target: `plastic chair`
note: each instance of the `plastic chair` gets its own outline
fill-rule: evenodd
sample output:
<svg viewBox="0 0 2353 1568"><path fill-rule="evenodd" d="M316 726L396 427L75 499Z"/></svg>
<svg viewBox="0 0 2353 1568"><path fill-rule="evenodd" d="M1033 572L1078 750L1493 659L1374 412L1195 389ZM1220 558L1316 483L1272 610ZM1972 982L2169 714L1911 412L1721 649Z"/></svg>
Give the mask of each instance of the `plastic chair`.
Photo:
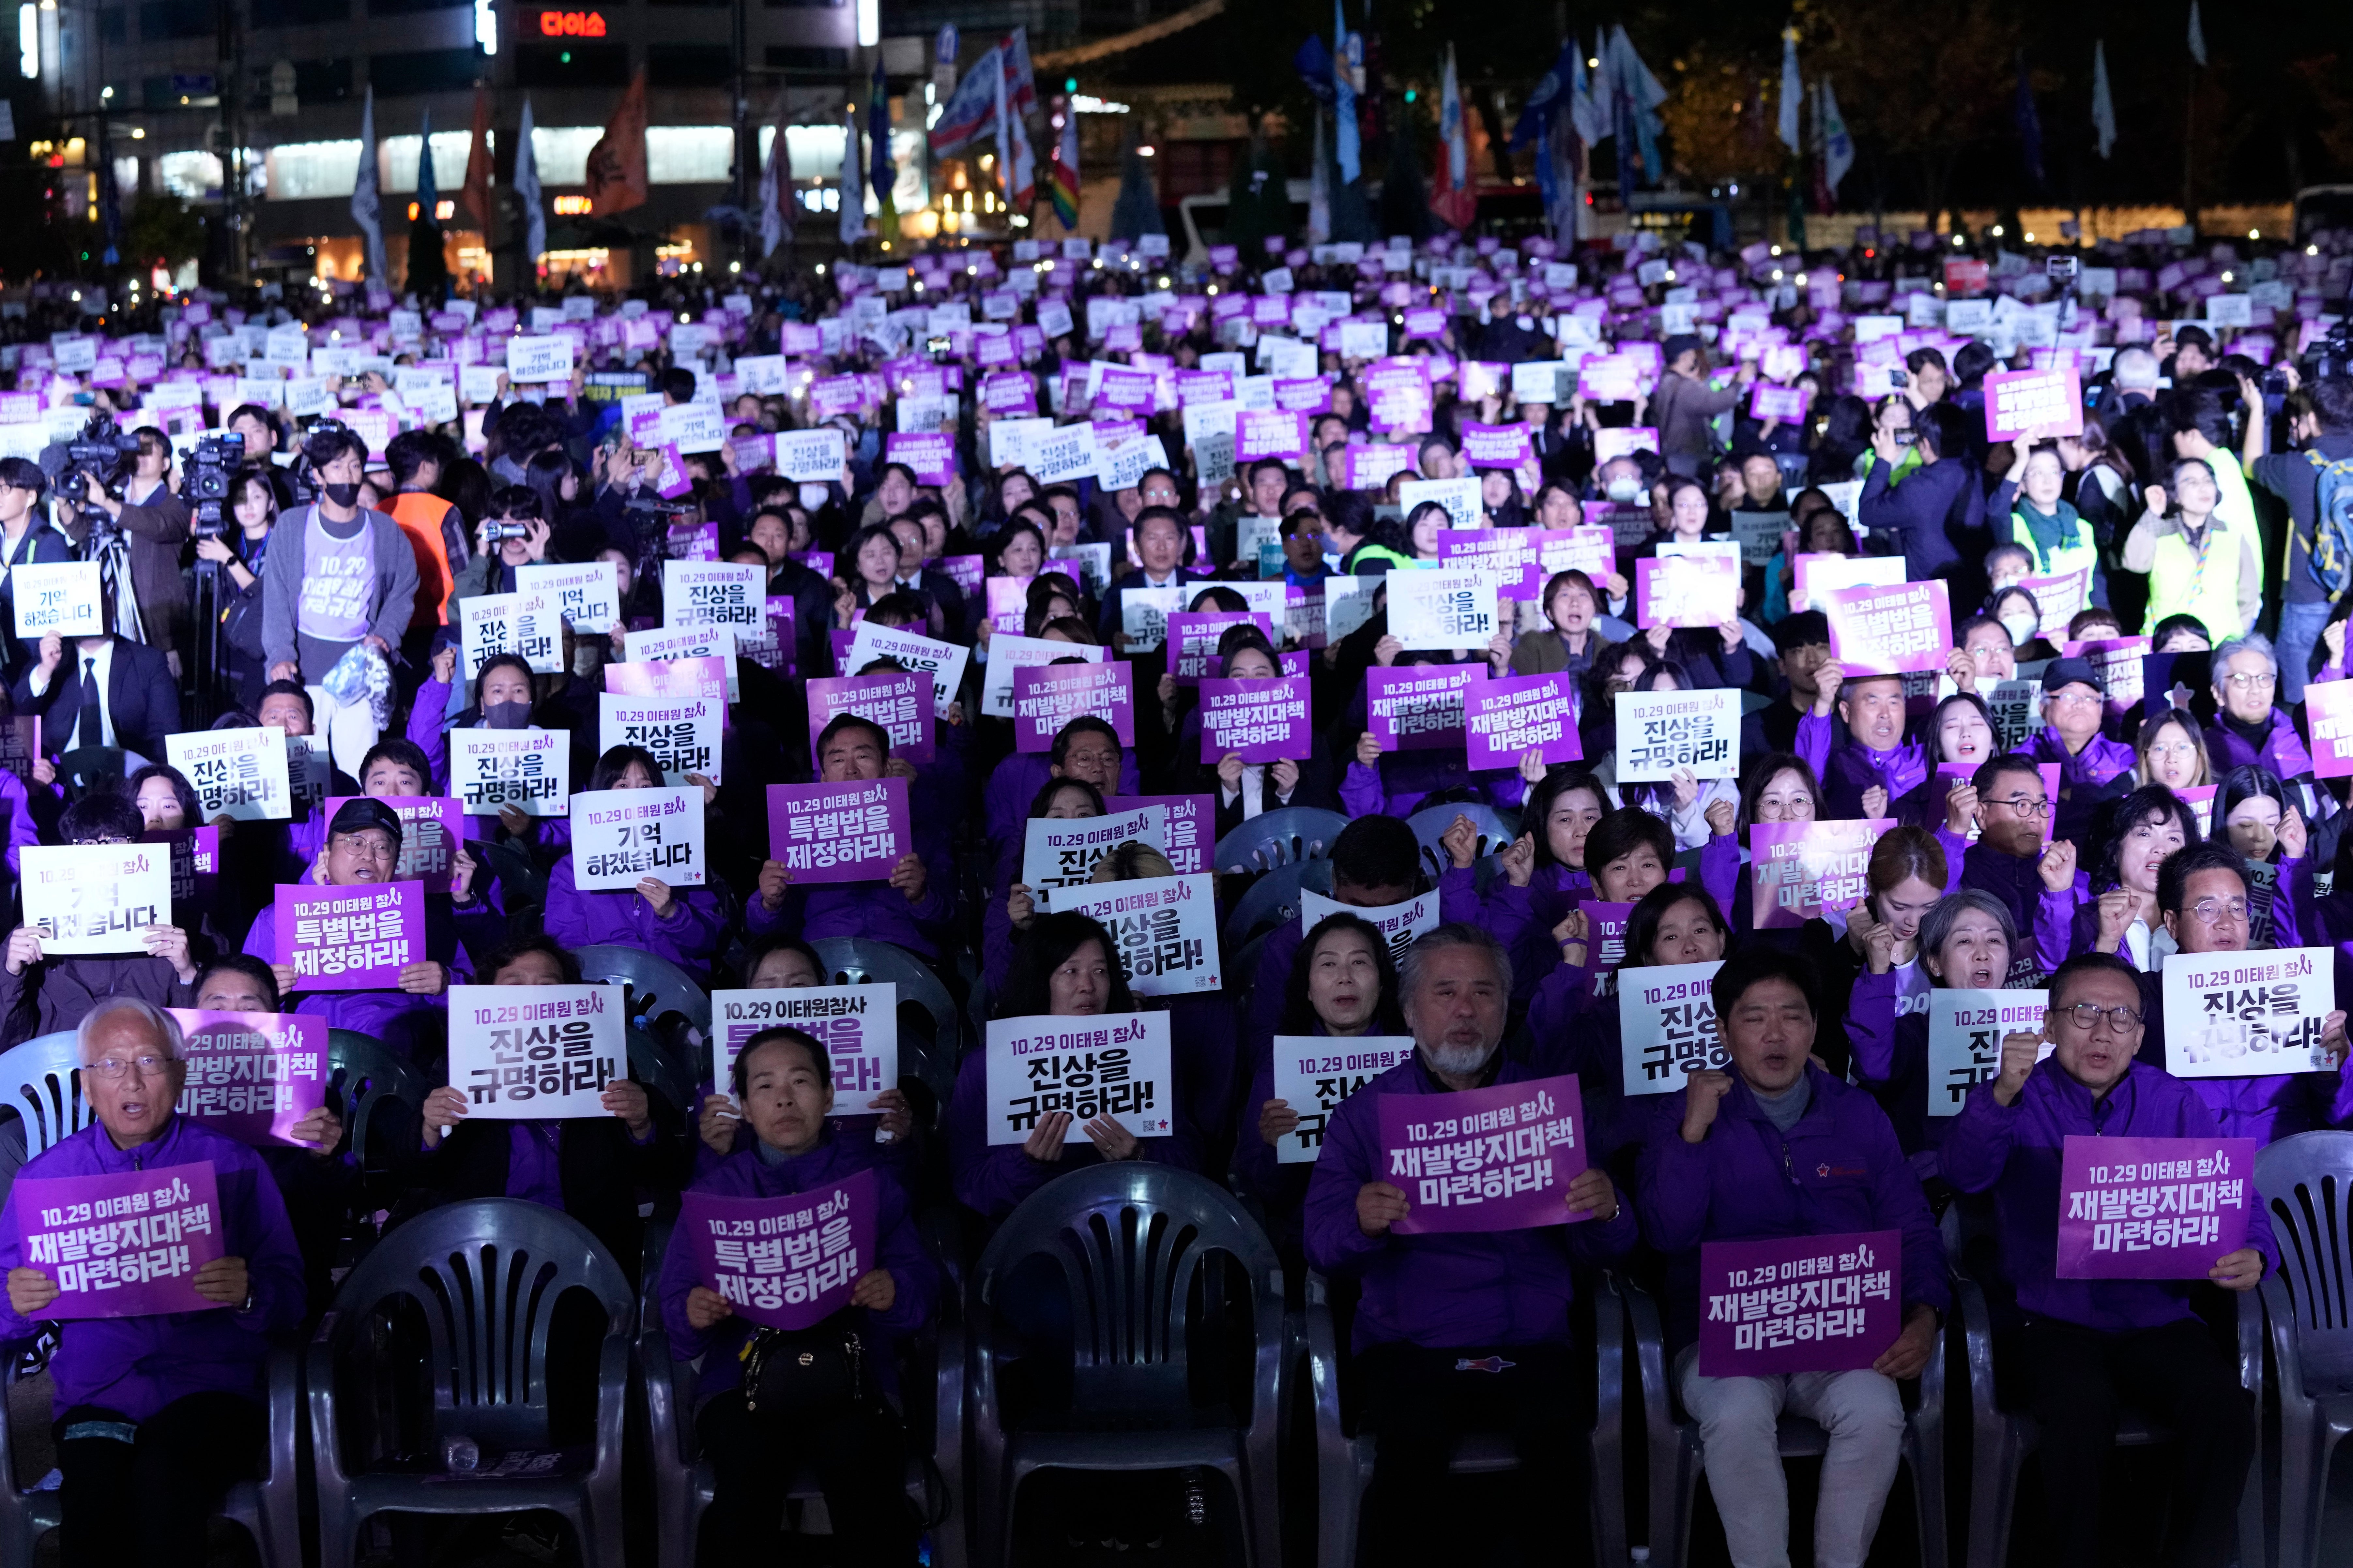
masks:
<svg viewBox="0 0 2353 1568"><path fill-rule="evenodd" d="M372 1117L387 1097L421 1112L423 1100L434 1086L427 1083L425 1075L374 1037L350 1030L332 1029L329 1034L330 1089L340 1098L349 1139L348 1146L358 1157L363 1174L371 1170L366 1162Z"/></svg>
<svg viewBox="0 0 2353 1568"><path fill-rule="evenodd" d="M1510 846L1519 832L1515 815L1508 817L1488 805L1475 803L1451 803L1422 809L1406 819L1420 849L1423 869L1434 885L1452 867L1452 861L1440 841L1459 816L1469 818L1478 833L1473 866Z"/></svg>
<svg viewBox="0 0 2353 1568"><path fill-rule="evenodd" d="M638 1352L646 1401L658 1536L657 1568L694 1568L701 1521L715 1496L715 1474L702 1456L693 1417L699 1363L673 1358L655 1299L660 1255L671 1234L669 1221L648 1222ZM955 1500L962 1468L965 1360L960 1294L944 1279L939 1308L914 1349L913 1373L902 1379L905 1400L928 1385L934 1392L928 1408L907 1408L910 1445L909 1491L920 1507L928 1500L921 1454L927 1428L932 1462ZM931 1531L931 1562L942 1568L964 1568L966 1558L960 1521L954 1514ZM823 1497L813 1470L804 1469L788 1479L785 1497L800 1502Z"/></svg>
<svg viewBox="0 0 2353 1568"><path fill-rule="evenodd" d="M453 1204L421 1214L387 1234L345 1279L309 1349L307 1384L322 1563L353 1563L366 1521L381 1511L475 1515L548 1508L565 1517L576 1533L582 1568L621 1568L623 1431L634 1305L629 1285L618 1265L586 1228L556 1209L519 1199L488 1198ZM368 1324L379 1305L402 1297L427 1324L426 1378L434 1392L427 1437L434 1452L448 1436L466 1435L488 1451L549 1447L546 1355L556 1300L573 1288L589 1290L605 1311L606 1328L598 1356L596 1435L589 1466L524 1477L471 1478L346 1468L339 1372L351 1371L363 1390L386 1373L406 1378L417 1369L375 1365Z"/></svg>
<svg viewBox="0 0 2353 1568"><path fill-rule="evenodd" d="M468 850L495 876L503 892L503 900L512 916L527 910L543 910L545 903L546 880L526 846L502 839L468 841Z"/></svg>
<svg viewBox="0 0 2353 1568"><path fill-rule="evenodd" d="M1622 1290L1635 1343L1649 1458L1650 1494L1650 1562L1677 1568L1687 1563L1697 1486L1705 1463L1698 1422L1678 1414L1656 1301L1630 1283ZM1919 1528L1921 1568L1945 1568L1949 1560L1943 1433L1945 1383L1944 1347L1939 1344L1917 1382L1916 1396L1907 1399L1906 1421L1900 1442L1902 1460L1911 1472ZM1820 1457L1827 1452L1827 1433L1812 1419L1785 1414L1778 1422L1778 1449L1782 1458Z"/></svg>
<svg viewBox="0 0 2353 1568"><path fill-rule="evenodd" d="M1266 812L1228 833L1214 846L1211 868L1235 873L1254 873L1297 861L1328 858L1338 834L1346 826L1350 818L1337 812L1314 807L1291 806Z"/></svg>
<svg viewBox="0 0 2353 1568"><path fill-rule="evenodd" d="M29 1039L0 1055L0 1096L25 1121L27 1159L38 1154L90 1124L94 1116L79 1089L77 1032L62 1031Z"/></svg>
<svg viewBox="0 0 2353 1568"><path fill-rule="evenodd" d="M2001 1410L1997 1397L1991 1313L1983 1286L1966 1270L1957 1269L1954 1283L1956 1307L1963 1335L1972 1425L1969 1510L1967 1535L1967 1568L2002 1568L2007 1563L2020 1472L2042 1438L2039 1424L2031 1415ZM2238 1561L2243 1565L2265 1563L2261 1421L2254 1428L2255 1448L2240 1509ZM2238 1295L2235 1347L2242 1383L2261 1408L2263 1384L2263 1310L2251 1291ZM2117 1447L2143 1447L2170 1440L2171 1433L2128 1406L2119 1411ZM1947 1211L1948 1256L1961 1256L1950 1238L1969 1208L1973 1234L1991 1231L1986 1209L1964 1200Z"/></svg>
<svg viewBox="0 0 2353 1568"><path fill-rule="evenodd" d="M1339 1396L1340 1350L1325 1278L1311 1270L1306 1279L1303 1347L1314 1406L1318 1501L1317 1568L1354 1568L1357 1556L1362 1499L1373 1478L1377 1441L1370 1432L1351 1430L1343 1416ZM1594 1287L1594 1337L1597 1358L1597 1421L1589 1440L1592 1471L1590 1527L1595 1564L1621 1564L1627 1562L1624 1471L1624 1310L1616 1281L1605 1274ZM1449 1467L1451 1474L1493 1474L1517 1470L1519 1458L1508 1433L1468 1433L1458 1443Z"/></svg>
<svg viewBox="0 0 2353 1568"><path fill-rule="evenodd" d="M2278 1563L2281 1568L2310 1568L2318 1562L2333 1450L2353 1429L2353 1310L2348 1310L2348 1286L2353 1286L2353 1258L2348 1258L2348 1226L2353 1220L2353 1132L2320 1131L2291 1136L2257 1152L2253 1182L2271 1219L2283 1263L2262 1285L2277 1376L2281 1440Z"/></svg>
<svg viewBox="0 0 2353 1568"><path fill-rule="evenodd" d="M900 1006L917 1005L931 1016L934 1044L952 1060L960 1053L962 1021L955 1004L938 974L912 953L893 944L871 938L830 938L813 944L821 963L838 984L892 984L897 986Z"/></svg>
<svg viewBox="0 0 2353 1568"><path fill-rule="evenodd" d="M232 1484L219 1512L245 1529L253 1540L264 1568L304 1568L304 1534L301 1523L298 1452L300 1409L300 1367L295 1336L275 1336L268 1361L265 1397L269 1423L262 1477ZM62 1522L59 1495L56 1490L20 1491L16 1484L16 1462L5 1416L0 1414L0 1562L28 1566L36 1562L36 1543ZM20 1378L18 1355L7 1353L0 1384L11 1396Z"/></svg>
<svg viewBox="0 0 2353 1568"><path fill-rule="evenodd" d="M69 803L79 800L95 790L118 787L125 781L130 766L125 750L118 747L81 747L59 754L56 763L57 774Z"/></svg>
<svg viewBox="0 0 2353 1568"><path fill-rule="evenodd" d="M1236 903L1223 931L1223 945L1229 951L1237 950L1260 931L1298 920L1302 910L1301 890L1313 890L1329 897L1331 893L1331 863L1327 858L1280 865L1256 879Z"/></svg>
<svg viewBox="0 0 2353 1568"><path fill-rule="evenodd" d="M649 1091L663 1098L683 1118L694 1111L699 1097L691 1074L681 1069L653 1036L639 1027L628 1026L625 1034L630 1075Z"/></svg>
<svg viewBox="0 0 2353 1568"><path fill-rule="evenodd" d="M707 1037L712 1030L712 1005L707 991L675 963L640 949L615 944L592 944L575 951L586 982L617 984L624 986L630 1018L646 1017L650 1028L663 1015L675 1012Z"/></svg>
<svg viewBox="0 0 2353 1568"><path fill-rule="evenodd" d="M1280 1262L1271 1243L1230 1194L1200 1175L1166 1166L1119 1161L1073 1171L1034 1193L1002 1225L979 1259L971 1342L973 1451L969 1493L976 1500L975 1556L987 1565L1010 1560L1015 1497L1023 1479L1038 1469L1141 1470L1198 1466L1216 1468L1229 1479L1243 1518L1247 1561L1257 1568L1281 1568L1277 1466L1278 1429L1286 1397L1287 1336ZM997 1392L1000 1327L995 1310L1002 1283L1023 1261L1041 1255L1058 1263L1073 1317L1070 1413L1011 1430L1004 1426ZM1189 1394L1191 1293L1210 1253L1226 1253L1248 1278L1252 1316L1251 1411L1247 1426L1202 1425Z"/></svg>

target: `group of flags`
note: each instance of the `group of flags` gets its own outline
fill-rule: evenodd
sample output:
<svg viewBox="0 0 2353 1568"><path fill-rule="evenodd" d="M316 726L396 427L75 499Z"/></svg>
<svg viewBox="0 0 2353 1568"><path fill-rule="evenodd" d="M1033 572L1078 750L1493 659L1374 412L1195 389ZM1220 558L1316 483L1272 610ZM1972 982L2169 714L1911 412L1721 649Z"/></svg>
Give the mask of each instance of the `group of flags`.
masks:
<svg viewBox="0 0 2353 1568"><path fill-rule="evenodd" d="M955 154L985 137L993 137L997 149L997 174L1000 193L1011 212L1026 212L1037 199L1037 168L1027 121L1039 110L1039 100L1025 28L1016 27L964 71L928 132L928 147L934 159ZM1049 153L1047 195L1057 218L1066 229L1075 227L1078 214L1079 150L1075 110L1066 108Z"/></svg>

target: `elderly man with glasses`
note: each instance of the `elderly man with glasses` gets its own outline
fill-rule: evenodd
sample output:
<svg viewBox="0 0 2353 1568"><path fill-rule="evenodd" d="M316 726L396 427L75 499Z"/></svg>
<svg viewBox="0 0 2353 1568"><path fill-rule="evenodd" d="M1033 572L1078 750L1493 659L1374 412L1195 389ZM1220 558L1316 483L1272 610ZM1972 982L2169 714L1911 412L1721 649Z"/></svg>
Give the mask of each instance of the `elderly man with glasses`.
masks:
<svg viewBox="0 0 2353 1568"><path fill-rule="evenodd" d="M59 1335L50 1361L62 1519L60 1562L68 1567L205 1562L206 1521L232 1481L255 1475L268 1426L262 1402L268 1333L297 1327L305 1305L301 1259L277 1185L254 1150L174 1111L185 1080L181 1029L167 1012L132 997L102 1000L79 1023L80 1089L96 1120L28 1163L0 1212L0 1262L9 1295L0 1331L12 1353L47 1325ZM25 1179L89 1177L209 1163L218 1189L216 1221L223 1255L195 1268L190 1281L210 1309L156 1315L47 1319L61 1292L55 1270L27 1264Z"/></svg>
<svg viewBox="0 0 2353 1568"><path fill-rule="evenodd" d="M2217 779L2232 767L2253 763L2268 769L2284 782L2309 779L2315 768L2310 754L2290 715L2274 705L2279 685L2279 668L2272 643L2259 633L2252 633L2221 641L2211 651L2210 665L2216 716L2204 731L2213 774ZM2304 790L2302 804L2308 820L2314 816L2310 790Z"/></svg>
<svg viewBox="0 0 2353 1568"><path fill-rule="evenodd" d="M2034 735L2028 752L2036 763L2058 764L2061 777L2053 836L2074 842L2087 836L2097 806L2132 789L2133 773L2138 759L2132 744L2102 734L2106 702L2103 689L2089 662L2079 658L2052 660L2042 678L2043 727Z"/></svg>
<svg viewBox="0 0 2353 1568"><path fill-rule="evenodd" d="M1963 854L1957 887L1986 891L2002 901L2022 940L2032 934L2026 960L2040 973L2055 969L2069 953L2073 909L2089 899L2088 879L2077 869L2076 846L2065 839L2046 840L2045 830L2052 807L2040 767L2027 756L2012 753L1989 759L1979 766L1970 781L1977 793L1978 839Z"/></svg>
<svg viewBox="0 0 2353 1568"><path fill-rule="evenodd" d="M1998 1352L2020 1372L2024 1405L2042 1426L2038 1462L2049 1516L2046 1553L2053 1563L2097 1563L2105 1553L2100 1497L2122 1404L2127 1402L2171 1429L2178 1479L2151 1496L2168 1499L2175 1511L2163 1562L2170 1568L2220 1568L2234 1552L2234 1521L2253 1447L2257 1412L2240 1384L2233 1359L2192 1310L2189 1280L2063 1279L2056 1273L2063 1149L2068 1137L2216 1137L2216 1120L2189 1085L2139 1058L2147 1017L2141 976L2112 953L2086 953L2069 960L2051 979L2043 1029L2005 1037L1999 1076L1974 1088L1942 1146L1943 1175L1960 1191L1994 1194L2004 1274L2016 1290L2015 1310L1996 1325ZM2213 1258L2207 1277L2230 1291L2253 1290L2277 1256L2261 1205L2252 1203L2245 1245Z"/></svg>

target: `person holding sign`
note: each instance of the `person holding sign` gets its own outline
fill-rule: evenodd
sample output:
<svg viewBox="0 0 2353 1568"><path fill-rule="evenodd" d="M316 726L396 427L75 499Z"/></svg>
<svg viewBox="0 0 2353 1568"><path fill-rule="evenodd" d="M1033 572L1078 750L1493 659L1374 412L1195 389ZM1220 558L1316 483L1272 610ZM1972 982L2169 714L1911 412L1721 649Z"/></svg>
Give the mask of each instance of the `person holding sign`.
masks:
<svg viewBox="0 0 2353 1568"><path fill-rule="evenodd" d="M1685 1406L1699 1422L1705 1463L1736 1563L1787 1561L1788 1486L1777 1444L1777 1419L1786 1412L1816 1419L1829 1435L1815 1518L1815 1562L1859 1565L1866 1560L1897 1465L1905 1415L1896 1382L1917 1377L1938 1349L1937 1324L1951 1304L1944 1249L1924 1195L1879 1105L1814 1064L1811 1052L1820 1009L1820 980L1810 962L1769 946L1737 948L1711 983L1719 1031L1733 1061L1731 1071L1699 1071L1666 1100L1641 1157L1638 1192L1645 1236L1669 1256L1665 1300L1673 1373ZM1701 1245L1710 1241L1899 1230L1904 1329L1874 1359L1852 1370L1761 1376L1704 1377L1697 1364Z"/></svg>
<svg viewBox="0 0 2353 1568"><path fill-rule="evenodd" d="M338 764L350 773L380 734L371 692L389 689L388 660L408 629L417 583L416 557L399 523L388 515L359 507L367 443L342 426L330 424L311 435L304 451L319 479L319 498L310 508L288 517L264 563L264 639L269 679L303 680ZM380 669L374 675L365 668L370 655Z"/></svg>
<svg viewBox="0 0 2353 1568"><path fill-rule="evenodd" d="M1607 1173L1590 1164L1566 1183L1556 1223L1512 1229L1398 1235L1393 1229L1415 1206L1394 1181L1378 1125L1383 1100L1416 1100L1441 1118L1451 1093L1540 1079L1541 1070L1499 1055L1512 986L1511 962L1500 944L1475 926L1450 923L1419 937L1405 954L1398 984L1400 1009L1415 1047L1412 1057L1342 1100L1330 1116L1304 1201L1305 1252L1310 1266L1362 1285L1351 1344L1367 1424L1377 1435L1373 1483L1366 1495L1363 1539L1368 1563L1425 1565L1440 1559L1456 1529L1445 1499L1454 1440L1468 1428L1513 1432L1523 1478L1514 1517L1528 1561L1560 1536L1565 1488L1569 1533L1582 1537L1588 1483L1580 1433L1573 1424L1572 1360L1593 1352L1572 1342L1573 1266L1606 1267L1633 1248L1638 1227Z"/></svg>
<svg viewBox="0 0 2353 1568"><path fill-rule="evenodd" d="M721 1560L746 1565L779 1560L778 1478L813 1465L822 1486L839 1562L909 1568L916 1562L916 1538L905 1495L905 1436L883 1393L894 1389L892 1342L922 1330L941 1285L897 1182L873 1182L875 1256L849 1290L849 1304L817 1324L792 1331L759 1328L698 1277L698 1252L680 1233L666 1250L655 1295L673 1359L701 1359L694 1419L702 1452L715 1471L713 1499L702 1528ZM754 1034L736 1058L728 1087L754 1139L696 1179L691 1190L741 1199L780 1199L834 1186L867 1167L851 1141L834 1137L828 1118L834 1098L828 1051L801 1029L779 1026ZM858 1398L836 1398L822 1387L795 1389L786 1352L827 1358L828 1375L839 1367L846 1345L868 1371ZM786 1263L800 1255L799 1238L789 1234L779 1242L750 1242L751 1257L780 1247ZM786 1373L751 1381L753 1372Z"/></svg>
<svg viewBox="0 0 2353 1568"><path fill-rule="evenodd" d="M2088 569L2091 573L2087 602L2105 605L2108 593L2100 552L2112 542L2096 537L2063 495L2067 468L2055 445L2041 445L2048 427L2039 426L2016 437L2012 463L1987 503L1987 516L1996 521L1996 537L2016 542L2034 553L2033 575L2050 577Z"/></svg>
<svg viewBox="0 0 2353 1568"><path fill-rule="evenodd" d="M2189 1280L2058 1278L2062 1152L2070 1141L2175 1137L2213 1142L2222 1131L2190 1086L2135 1055L2143 1046L2145 989L2133 969L2108 952L2076 954L2050 977L2046 1019L2040 1033L2015 1032L2003 1039L2000 1076L1974 1088L1942 1147L1943 1175L1962 1193L1992 1193L2000 1227L2001 1275L2014 1287L2021 1321L1997 1347L2021 1372L2043 1436L2034 1457L2043 1478L2052 1561L2093 1563L2106 1550L2100 1505L2121 1402L2127 1400L2171 1430L2176 1478L2151 1496L2167 1498L2175 1512L2167 1563L2218 1568L2234 1557L2237 1512L2258 1430L2234 1362L2193 1310ZM2270 1226L2260 1204L2249 1204L2244 1245L2215 1255L2205 1277L2229 1291L2252 1291L2278 1259Z"/></svg>
<svg viewBox="0 0 2353 1568"><path fill-rule="evenodd" d="M2163 784L2147 784L2133 791L2116 806L2109 832L2095 852L2086 887L2097 891L2076 907L2070 929L2070 953L2094 951L2113 953L2141 972L2155 972L2176 945L2165 931L2158 890L2162 865L2176 853L2202 841L2196 811Z"/></svg>
<svg viewBox="0 0 2353 1568"><path fill-rule="evenodd" d="M173 911L167 904L136 931L120 931L122 955L82 951L45 955L42 932L33 922L39 909L27 909L27 923L11 931L0 966L0 1018L28 1005L32 1014L22 1032L25 1038L75 1028L105 997L132 996L158 1006L190 1006L197 972L185 930L169 921ZM118 846L138 844L144 830L140 811L121 795L93 793L67 808L59 822L59 837L69 845ZM126 908L121 912L136 920L140 910Z"/></svg>
<svg viewBox="0 0 2353 1568"><path fill-rule="evenodd" d="M1964 853L1957 885L1988 891L2005 904L2018 934L2033 942L2029 956L2044 973L2055 970L2066 956L2074 908L2088 899L2089 879L2077 869L2078 854L2072 841L2047 839L2044 827L2052 805L2039 765L2014 752L1986 761L1972 777L1979 837Z"/></svg>
<svg viewBox="0 0 2353 1568"><path fill-rule="evenodd" d="M1130 642L1123 622L1123 597L1127 590L1187 585L1208 580L1184 563L1191 549L1190 533L1180 512L1170 507L1154 506L1141 509L1134 519L1130 534L1140 567L1117 576L1103 597L1098 636L1115 650L1124 653Z"/></svg>
<svg viewBox="0 0 2353 1568"><path fill-rule="evenodd" d="M601 1241L634 1281L644 1248L638 1194L642 1189L661 1196L682 1187L691 1169L682 1110L628 1078L615 1078L605 1085L599 1102L606 1114L561 1120L475 1118L470 1121L468 1091L451 1084L432 1089L421 1107L421 1143L427 1155L414 1170L414 1185L442 1202L492 1196L518 1197L559 1209L579 1221ZM491 954L484 965L487 984L516 988L582 984L578 961L551 936L510 942Z"/></svg>
<svg viewBox="0 0 2353 1568"><path fill-rule="evenodd" d="M6 670L14 678L31 663L37 643L13 637L15 623L14 580L5 569L19 565L63 563L75 560L71 542L47 520L42 505L49 480L38 463L26 458L0 458L0 610L12 635L0 639Z"/></svg>
<svg viewBox="0 0 2353 1568"><path fill-rule="evenodd" d="M650 952L698 975L705 973L719 948L727 925L716 890L709 885L674 888L659 876L648 873L630 889L583 890L576 885L575 855L567 853L556 861L549 876L544 906L544 930L567 949L608 942ZM660 765L641 747L618 744L601 755L587 782L587 792L656 790L665 788ZM690 775L690 783L700 787L706 820L702 833L690 836L707 844L708 816L717 788L698 775Z"/></svg>
<svg viewBox="0 0 2353 1568"><path fill-rule="evenodd" d="M1924 783L1930 771L1924 744L1906 738L1906 708L1904 678L1891 674L1848 679L1836 664L1825 664L1817 674L1817 696L1811 711L1799 721L1795 749L1821 782L1830 816L1878 817L1888 816L1890 805ZM1835 708L1838 718L1835 731L1830 715Z"/></svg>
<svg viewBox="0 0 2353 1568"><path fill-rule="evenodd" d="M1935 901L1917 923L1916 940L1899 941L1893 921L1871 926L1866 940L1867 969L1851 994L1847 1022L1854 1081L1880 1100L1907 1156L1938 1146L1956 1110L1930 1077L1928 989L2010 990L2012 955L2022 951L2008 910L1998 899L1981 890L1963 889ZM1918 992L1906 992L1913 969L1924 984ZM1899 954L1908 946L1912 962L1899 962Z"/></svg>
<svg viewBox="0 0 2353 1568"><path fill-rule="evenodd" d="M75 637L69 649L55 632L41 637L35 662L15 683L9 695L14 714L40 716L43 750L54 754L93 746L115 746L151 760L162 759L164 736L181 730L179 686L161 650L113 634Z"/></svg>
<svg viewBox="0 0 2353 1568"><path fill-rule="evenodd" d="M1270 762L1245 762L1240 750L1228 750L1214 765L1197 766L1187 790L1215 794L1217 833L1220 837L1267 811L1293 805L1335 809L1339 806L1329 745L1322 735L1307 732L1304 763L1287 756ZM1235 681L1276 681L1282 678L1281 661L1271 644L1252 626L1230 626L1219 639L1219 679ZM1181 721L1175 755L1181 759L1202 755L1202 712L1195 706ZM1301 733L1293 731L1292 744L1297 745Z"/></svg>
<svg viewBox="0 0 2353 1568"><path fill-rule="evenodd" d="M942 952L942 930L954 913L954 892L948 878L934 885L923 858L909 847L893 864L887 881L822 882L797 888L785 861L772 858L763 860L754 896L745 903L745 934L754 940L780 933L796 933L813 942L834 937L860 937L889 942L933 961ZM846 784L913 774L911 765L891 759L888 731L856 713L843 712L826 724L814 747L822 784Z"/></svg>
<svg viewBox="0 0 2353 1568"><path fill-rule="evenodd" d="M301 1258L276 1185L255 1152L217 1131L174 1114L186 1070L178 1023L149 1002L121 995L102 1000L81 1020L77 1041L81 1091L94 1120L25 1165L0 1210L0 1264L9 1292L0 1338L16 1343L53 1331L58 1342L48 1361L57 1423L62 1561L69 1564L205 1562L207 1522L231 1483L258 1475L268 1424L263 1402L269 1335L297 1329L305 1312ZM217 1196L207 1252L188 1280L211 1310L122 1316L86 1302L69 1321L47 1315L59 1301L61 1265L31 1257L26 1238L38 1226L55 1255L58 1227L34 1212L40 1182L93 1182L102 1196L105 1178L184 1167L202 1173Z"/></svg>

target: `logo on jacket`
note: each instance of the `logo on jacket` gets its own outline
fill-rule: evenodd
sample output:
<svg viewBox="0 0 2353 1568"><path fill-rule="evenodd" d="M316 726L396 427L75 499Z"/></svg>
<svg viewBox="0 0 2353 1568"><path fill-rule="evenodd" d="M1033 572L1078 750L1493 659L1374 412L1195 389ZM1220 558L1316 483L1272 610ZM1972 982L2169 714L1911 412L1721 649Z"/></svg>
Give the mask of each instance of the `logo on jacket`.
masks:
<svg viewBox="0 0 2353 1568"><path fill-rule="evenodd" d="M1849 1176L1868 1174L1867 1168L1861 1166L1840 1166L1826 1162L1817 1165L1817 1176L1825 1178L1834 1175Z"/></svg>
<svg viewBox="0 0 2353 1568"><path fill-rule="evenodd" d="M1453 1369L1459 1372L1472 1371L1499 1373L1504 1370L1514 1367L1517 1363L1493 1355L1482 1358L1459 1358Z"/></svg>

